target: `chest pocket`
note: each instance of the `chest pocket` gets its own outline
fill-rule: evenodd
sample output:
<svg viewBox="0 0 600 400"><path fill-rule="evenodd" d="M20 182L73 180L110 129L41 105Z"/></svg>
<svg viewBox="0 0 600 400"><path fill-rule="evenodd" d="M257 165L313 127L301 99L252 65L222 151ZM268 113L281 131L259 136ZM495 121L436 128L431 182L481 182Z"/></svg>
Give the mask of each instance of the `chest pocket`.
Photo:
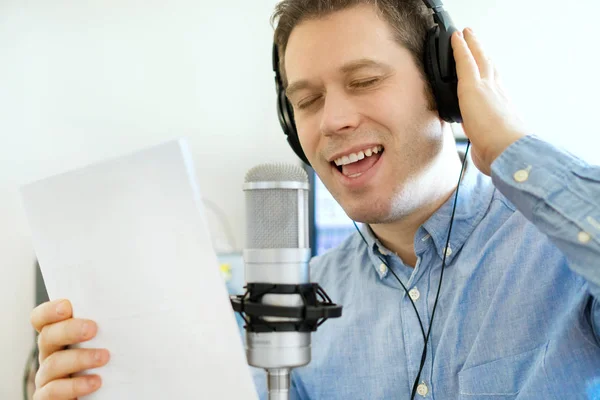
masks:
<svg viewBox="0 0 600 400"><path fill-rule="evenodd" d="M470 400L483 399L507 400L516 399L524 383L532 372L539 368L543 368L543 361L547 342L533 349L519 354L505 357L472 367L460 371L458 375L459 381L460 395L459 399Z"/></svg>

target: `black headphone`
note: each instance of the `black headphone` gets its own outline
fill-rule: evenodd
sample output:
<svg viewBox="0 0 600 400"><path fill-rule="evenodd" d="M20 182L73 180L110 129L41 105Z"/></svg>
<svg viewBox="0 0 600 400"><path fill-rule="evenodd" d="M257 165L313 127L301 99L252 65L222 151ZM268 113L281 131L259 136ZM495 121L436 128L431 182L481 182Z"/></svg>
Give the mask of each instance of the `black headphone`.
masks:
<svg viewBox="0 0 600 400"><path fill-rule="evenodd" d="M452 20L447 11L443 9L443 4L441 0L423 0L426 6L433 11L433 17L436 25L429 30L427 34L424 52L424 60L425 71L433 91L440 117L445 121L460 123L462 119L457 96L457 79L455 62L451 42L451 36L457 30L454 26ZM279 70L279 55L277 45L273 44L272 60L277 94L277 111L280 124L292 149L299 158L308 165L310 165L301 147L294 120L293 108L286 96Z"/></svg>

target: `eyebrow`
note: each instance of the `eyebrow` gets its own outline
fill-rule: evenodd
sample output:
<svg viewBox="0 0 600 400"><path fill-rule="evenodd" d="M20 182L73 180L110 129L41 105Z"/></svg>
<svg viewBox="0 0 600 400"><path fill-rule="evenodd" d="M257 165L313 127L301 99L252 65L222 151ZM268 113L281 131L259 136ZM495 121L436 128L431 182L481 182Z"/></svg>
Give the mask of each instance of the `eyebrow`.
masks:
<svg viewBox="0 0 600 400"><path fill-rule="evenodd" d="M351 73L364 68L379 68L388 71L392 69L389 65L372 59L366 58L362 58L360 59L354 60L344 64L339 69L339 71L345 74ZM297 92L304 89L309 88L313 85L307 80L299 80L288 85L288 86L285 90L287 96L290 97Z"/></svg>

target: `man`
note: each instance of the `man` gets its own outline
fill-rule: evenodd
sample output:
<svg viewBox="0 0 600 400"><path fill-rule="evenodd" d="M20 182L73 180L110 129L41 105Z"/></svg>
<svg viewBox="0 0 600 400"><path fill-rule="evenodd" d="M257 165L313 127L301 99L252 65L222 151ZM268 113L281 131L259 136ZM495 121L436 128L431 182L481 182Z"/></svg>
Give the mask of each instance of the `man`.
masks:
<svg viewBox="0 0 600 400"><path fill-rule="evenodd" d="M458 70L460 106L475 165L483 174L470 167L460 183L450 241L446 244L460 164L449 126L438 117L419 57L423 36L429 20L419 1L311 1L287 0L278 5L276 41L282 52L282 73L304 153L318 175L350 217L366 225L336 249L313 260L311 274L344 309L344 317L326 322L313 336L312 363L292 371L292 399L408 399L420 369L416 398L459 399L585 399L587 385L600 375L600 185L600 171L530 135L515 116L499 84L495 70L471 30L453 35L452 42ZM73 319L69 301L43 303L32 312L32 324L40 333L41 368L37 375L36 399L70 399L96 390L100 384L99 376L68 378L69 374L106 364L109 355L105 350L64 350L64 346L92 338L97 328L93 322ZM427 355L421 368L422 348L431 325ZM264 377L262 373L256 383L264 399ZM435 296L444 271L438 302Z"/></svg>

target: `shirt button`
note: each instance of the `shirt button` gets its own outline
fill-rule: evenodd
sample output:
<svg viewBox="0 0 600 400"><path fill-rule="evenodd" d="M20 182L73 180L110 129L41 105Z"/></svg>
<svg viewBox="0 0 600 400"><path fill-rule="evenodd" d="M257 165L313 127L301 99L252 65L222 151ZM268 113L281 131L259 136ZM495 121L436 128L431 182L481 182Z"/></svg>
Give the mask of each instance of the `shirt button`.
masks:
<svg viewBox="0 0 600 400"><path fill-rule="evenodd" d="M446 257L450 256L452 253L452 249L449 247L448 246L445 250L445 253Z"/></svg>
<svg viewBox="0 0 600 400"><path fill-rule="evenodd" d="M414 288L409 291L409 295L413 301L415 301L419 299L420 295L420 293L418 289L416 288Z"/></svg>
<svg viewBox="0 0 600 400"><path fill-rule="evenodd" d="M383 274L385 274L387 271L387 267L386 265L382 263L379 267L379 271Z"/></svg>
<svg viewBox="0 0 600 400"><path fill-rule="evenodd" d="M516 181L520 183L524 182L528 179L529 175L529 174L528 170L519 170L513 176L515 180Z"/></svg>
<svg viewBox="0 0 600 400"><path fill-rule="evenodd" d="M578 234L578 240L582 243L588 243L591 239L591 237L587 232L583 231Z"/></svg>
<svg viewBox="0 0 600 400"><path fill-rule="evenodd" d="M421 396L425 397L428 393L428 387L423 383L422 383L418 385L417 389L417 393Z"/></svg>

